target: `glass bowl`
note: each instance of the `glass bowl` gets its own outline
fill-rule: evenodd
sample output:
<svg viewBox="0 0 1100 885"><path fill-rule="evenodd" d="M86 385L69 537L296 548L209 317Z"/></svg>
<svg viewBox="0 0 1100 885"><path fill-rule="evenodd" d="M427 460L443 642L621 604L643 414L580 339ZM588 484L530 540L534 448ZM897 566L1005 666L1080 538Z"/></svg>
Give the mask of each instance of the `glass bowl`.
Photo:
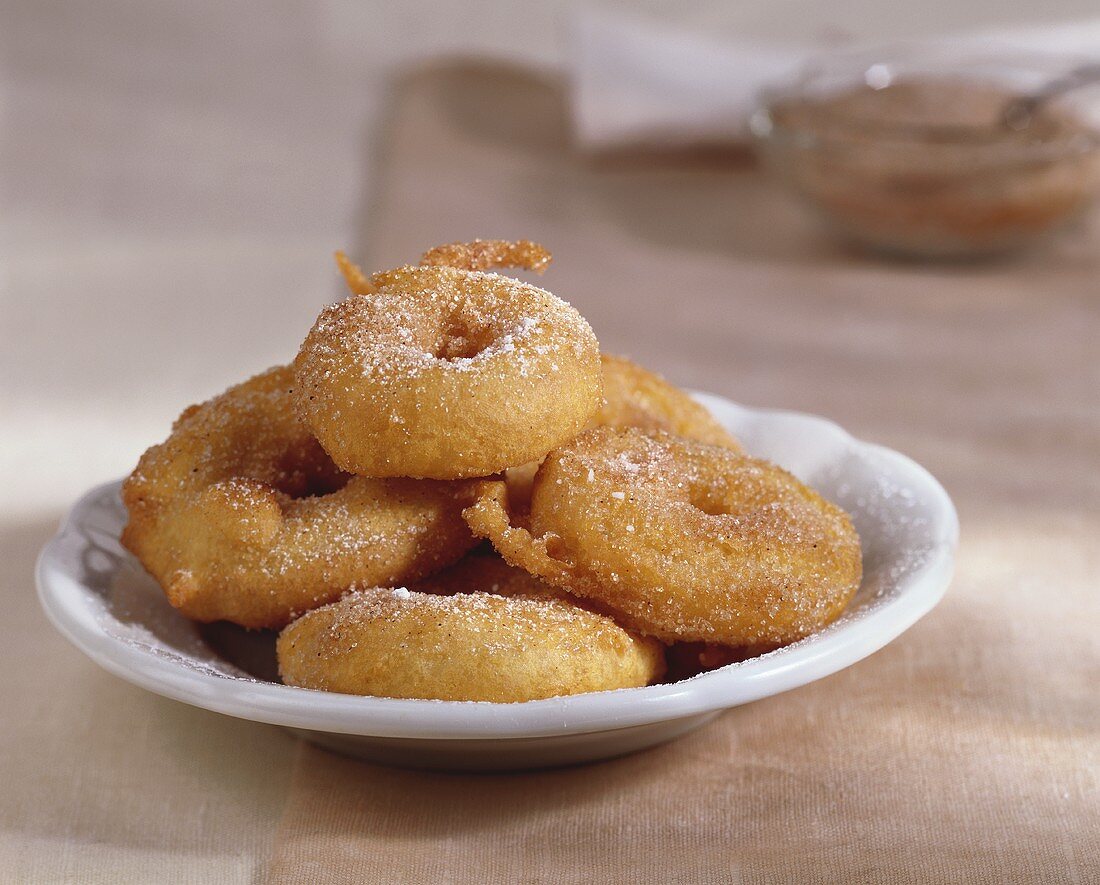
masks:
<svg viewBox="0 0 1100 885"><path fill-rule="evenodd" d="M1100 87L1079 88L1042 104L1025 121L1004 122L1005 108L1012 99L1030 93L1082 63L1073 57L1015 53L962 46L914 48L834 56L812 63L788 81L764 90L749 125L762 159L841 237L883 252L911 257L962 258L1012 252L1067 226L1086 211L1100 188Z"/></svg>

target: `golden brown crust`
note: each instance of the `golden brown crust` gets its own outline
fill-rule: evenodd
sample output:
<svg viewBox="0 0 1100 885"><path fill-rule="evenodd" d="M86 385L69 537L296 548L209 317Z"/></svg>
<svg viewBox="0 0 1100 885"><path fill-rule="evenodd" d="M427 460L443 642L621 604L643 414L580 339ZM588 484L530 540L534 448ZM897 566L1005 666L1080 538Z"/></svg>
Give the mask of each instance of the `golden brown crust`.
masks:
<svg viewBox="0 0 1100 885"><path fill-rule="evenodd" d="M341 250L334 253L339 268L351 293L357 295L366 295L374 292L375 288L359 266L351 261Z"/></svg>
<svg viewBox="0 0 1100 885"><path fill-rule="evenodd" d="M573 563L551 554L550 546L560 549L560 537L550 531L537 537L517 518L510 506L508 488L504 480L485 480L479 486L475 501L462 514L475 536L490 540L494 547L508 563L552 584L584 596L578 587L585 577L574 569Z"/></svg>
<svg viewBox="0 0 1100 885"><path fill-rule="evenodd" d="M640 366L626 358L604 353L601 357L604 402L590 423L590 427L604 426L618 429L636 427L648 432L663 431L688 439L741 451L739 443L711 414L706 408L681 389L667 382L663 377Z"/></svg>
<svg viewBox="0 0 1100 885"><path fill-rule="evenodd" d="M350 477L337 469L292 409L294 378L287 366L258 375L205 403L184 410L167 441L148 450L122 488L129 517L121 539L163 587L171 603L188 616L200 621L229 620L247 627L282 627L296 614L333 600L356 581L384 582L416 580L456 560L475 542L459 516L469 493L468 484L401 479L383 480Z"/></svg>
<svg viewBox="0 0 1100 885"><path fill-rule="evenodd" d="M600 400L599 348L591 328L574 309L548 292L511 278L443 267L405 267L372 276L375 292L353 297L325 309L303 344L295 363L300 409L322 446L342 469L364 476L407 476L448 479L489 475L538 458L577 434L597 410Z"/></svg>
<svg viewBox="0 0 1100 885"><path fill-rule="evenodd" d="M584 602L568 592L546 582L524 570L510 565L487 544L468 553L454 564L426 578L409 585L408 589L420 592L447 595L462 593L484 592L508 597L525 596L536 598L557 598L576 604Z"/></svg>
<svg viewBox="0 0 1100 885"><path fill-rule="evenodd" d="M718 446L710 446L661 433L596 428L550 454L537 473L531 504L529 529L514 523L508 508L507 490L502 482L483 482L476 502L463 513L474 534L489 538L507 561L580 596L597 600L632 628L668 641L695 641L734 646L790 643L821 628L841 612L859 585L861 575L860 542L846 514L776 466Z"/></svg>
<svg viewBox="0 0 1100 885"><path fill-rule="evenodd" d="M388 697L503 702L518 702L593 691L642 686L660 679L665 668L663 647L653 640L634 636L607 618L559 599L519 595L509 597L482 592L439 595L399 589L375 588L348 593L341 601L310 612L282 631L276 644L281 676L288 685L347 693Z"/></svg>
<svg viewBox="0 0 1100 885"><path fill-rule="evenodd" d="M666 431L685 438L741 451L740 443L713 417L706 407L692 399L690 395L666 381L660 376L623 357L603 353L601 357L603 403L589 423L588 428L604 426L620 429L634 427L647 431ZM512 506L528 503L539 461L507 469L505 476Z"/></svg>
<svg viewBox="0 0 1100 885"><path fill-rule="evenodd" d="M493 268L518 267L542 274L552 259L551 253L540 244L527 240L512 241L476 239L466 243L453 243L434 247L423 254L420 261L421 266L444 266L473 271L485 271Z"/></svg>

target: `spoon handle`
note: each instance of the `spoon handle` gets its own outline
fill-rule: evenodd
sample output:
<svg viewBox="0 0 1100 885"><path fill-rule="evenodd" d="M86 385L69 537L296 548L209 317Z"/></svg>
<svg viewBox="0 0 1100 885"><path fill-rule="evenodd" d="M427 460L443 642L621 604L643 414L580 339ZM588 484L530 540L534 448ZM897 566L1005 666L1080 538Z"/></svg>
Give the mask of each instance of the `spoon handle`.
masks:
<svg viewBox="0 0 1100 885"><path fill-rule="evenodd" d="M1022 129L1029 125L1034 114L1043 104L1074 89L1092 84L1100 81L1100 63L1090 63L1072 69L1065 74L1051 80L1034 92L1011 99L1005 106L1002 112L1002 123L1010 129Z"/></svg>

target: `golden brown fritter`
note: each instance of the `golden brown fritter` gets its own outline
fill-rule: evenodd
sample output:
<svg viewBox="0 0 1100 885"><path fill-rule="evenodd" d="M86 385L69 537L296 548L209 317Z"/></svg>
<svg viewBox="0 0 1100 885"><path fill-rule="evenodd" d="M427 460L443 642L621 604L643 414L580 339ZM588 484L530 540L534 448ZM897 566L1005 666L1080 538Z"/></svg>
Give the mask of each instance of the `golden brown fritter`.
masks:
<svg viewBox="0 0 1100 885"><path fill-rule="evenodd" d="M586 321L568 304L548 292L509 277L442 266L406 267L371 276L371 289L325 309L304 342L295 362L299 408L322 446L343 470L365 476L408 476L444 479L485 476L543 457L551 449L574 437L600 406L599 344Z"/></svg>
<svg viewBox="0 0 1100 885"><path fill-rule="evenodd" d="M517 702L587 692L647 685L663 676L665 665L663 647L656 641L635 636L605 617L559 599L518 595L511 598L483 591L442 596L397 588L354 590L336 603L314 610L288 626L279 636L277 650L280 672L286 684L329 691L386 697L505 702Z"/></svg>
<svg viewBox="0 0 1100 885"><path fill-rule="evenodd" d="M130 516L121 539L163 587L171 603L191 618L202 621L229 620L247 627L282 627L297 613L331 601L355 582L387 583L416 580L458 559L475 542L459 515L469 492L468 484L404 479L382 480L348 476L337 469L292 409L295 382L290 367L278 367L253 378L200 405L185 409L165 443L149 448L123 487L123 499Z"/></svg>
<svg viewBox="0 0 1100 885"><path fill-rule="evenodd" d="M608 607L626 626L667 641L695 641L734 646L790 643L823 627L841 612L861 583L860 542L847 515L780 468L722 447L707 445L662 433L596 428L550 454L536 474L527 528L513 523L503 481L483 481L479 501L464 514L475 534L489 538L506 560L554 584Z"/></svg>

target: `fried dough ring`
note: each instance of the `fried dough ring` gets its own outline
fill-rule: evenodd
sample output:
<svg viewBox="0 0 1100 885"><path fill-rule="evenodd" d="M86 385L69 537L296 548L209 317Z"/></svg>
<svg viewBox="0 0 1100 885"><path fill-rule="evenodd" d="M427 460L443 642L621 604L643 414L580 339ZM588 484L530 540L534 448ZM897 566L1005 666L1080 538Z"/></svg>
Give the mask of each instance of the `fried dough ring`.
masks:
<svg viewBox="0 0 1100 885"><path fill-rule="evenodd" d="M609 608L624 625L667 641L696 641L732 646L786 645L821 628L840 613L860 584L861 573L860 543L847 515L780 468L726 449L686 440L667 434L596 428L549 455L536 476L529 517L530 528L514 524L503 481L483 481L479 500L463 514L476 535L489 538L506 560L554 584Z"/></svg>
<svg viewBox="0 0 1100 885"><path fill-rule="evenodd" d="M579 433L600 405L599 344L587 323L572 307L544 290L507 277L442 266L400 268L370 277L373 292L357 295L324 310L304 342L295 363L299 407L321 445L344 471L367 476L408 476L447 479L488 475L537 458Z"/></svg>
<svg viewBox="0 0 1100 885"><path fill-rule="evenodd" d="M508 597L480 591L446 596L399 589L354 590L339 601L307 613L285 629L276 641L280 674L286 684L343 693L389 697L502 702L517 702L594 691L643 686L660 678L665 669L664 650L655 640L634 636L608 618L559 599L520 595Z"/></svg>
<svg viewBox="0 0 1100 885"><path fill-rule="evenodd" d="M229 620L249 628L284 626L296 614L333 600L356 581L401 582L418 579L458 559L475 542L459 515L469 492L468 484L349 477L336 468L292 409L293 375L289 367L278 367L251 379L206 402L183 411L167 441L148 450L122 488L129 517L121 539L163 587L171 603L187 616L200 621Z"/></svg>

